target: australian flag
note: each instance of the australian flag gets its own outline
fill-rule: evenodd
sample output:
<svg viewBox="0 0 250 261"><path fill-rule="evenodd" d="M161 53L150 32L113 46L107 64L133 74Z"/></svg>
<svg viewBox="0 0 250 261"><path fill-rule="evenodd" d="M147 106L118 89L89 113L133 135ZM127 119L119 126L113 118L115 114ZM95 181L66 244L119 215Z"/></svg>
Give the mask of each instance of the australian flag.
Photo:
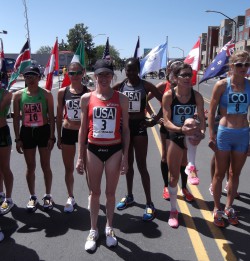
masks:
<svg viewBox="0 0 250 261"><path fill-rule="evenodd" d="M229 70L228 64L229 58L232 54L234 51L235 44L234 44L233 40L231 40L224 46L223 47L206 70L202 78L199 83L199 84L207 80L217 76L221 75L225 73Z"/></svg>
<svg viewBox="0 0 250 261"><path fill-rule="evenodd" d="M107 39L106 45L104 50L102 59L105 59L110 61L111 59L110 53L109 42L109 36Z"/></svg>

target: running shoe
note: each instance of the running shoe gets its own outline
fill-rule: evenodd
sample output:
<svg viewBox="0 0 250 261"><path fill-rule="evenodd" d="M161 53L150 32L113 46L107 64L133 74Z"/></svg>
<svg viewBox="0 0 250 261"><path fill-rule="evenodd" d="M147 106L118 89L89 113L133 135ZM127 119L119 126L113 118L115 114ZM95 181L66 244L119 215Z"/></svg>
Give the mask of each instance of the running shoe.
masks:
<svg viewBox="0 0 250 261"><path fill-rule="evenodd" d="M211 196L213 196L213 195L212 182L209 187L209 191Z"/></svg>
<svg viewBox="0 0 250 261"><path fill-rule="evenodd" d="M53 200L51 196L52 195L46 194L45 194L42 200L44 201L43 206L44 211L48 211L53 209Z"/></svg>
<svg viewBox="0 0 250 261"><path fill-rule="evenodd" d="M217 211L213 212L213 216L214 222L213 220L214 225L217 225L215 226L223 228L225 227L225 223L222 217L222 216L224 212L220 210L215 210Z"/></svg>
<svg viewBox="0 0 250 261"><path fill-rule="evenodd" d="M188 176L188 180L189 184L194 185L199 185L199 179L197 174L197 170L195 166L192 165L188 166L190 165L186 166L185 171L185 172Z"/></svg>
<svg viewBox="0 0 250 261"><path fill-rule="evenodd" d="M64 208L64 212L70 213L73 212L76 204L74 197L68 197L66 204Z"/></svg>
<svg viewBox="0 0 250 261"><path fill-rule="evenodd" d="M4 239L4 235L2 231L0 231L0 242Z"/></svg>
<svg viewBox="0 0 250 261"><path fill-rule="evenodd" d="M146 205L144 213L142 218L144 222L145 221L152 221L155 217L155 213L156 211L153 203L148 204Z"/></svg>
<svg viewBox="0 0 250 261"><path fill-rule="evenodd" d="M116 247L118 243L117 239L114 232L112 228L109 228L107 232L107 230L105 231L106 235L106 245L111 248L112 247Z"/></svg>
<svg viewBox="0 0 250 261"><path fill-rule="evenodd" d="M99 236L99 235L98 231L94 230L90 230L90 232L87 238L85 245L85 250L88 252L93 252L95 251L97 246L96 245L96 241L98 240Z"/></svg>
<svg viewBox="0 0 250 261"><path fill-rule="evenodd" d="M2 204L0 208L0 215L4 215L8 213L12 208L14 205L13 201L10 199L9 200L5 199L5 200Z"/></svg>
<svg viewBox="0 0 250 261"><path fill-rule="evenodd" d="M0 204L2 204L5 200L5 193L1 193L0 196Z"/></svg>
<svg viewBox="0 0 250 261"><path fill-rule="evenodd" d="M173 228L178 228L179 224L178 219L178 211L176 210L174 211L170 211L170 214L168 222L169 226Z"/></svg>
<svg viewBox="0 0 250 261"><path fill-rule="evenodd" d="M164 198L162 199L169 200L170 199L170 195L168 189L168 187L164 187L162 197Z"/></svg>
<svg viewBox="0 0 250 261"><path fill-rule="evenodd" d="M128 195L123 198L121 200L117 205L117 207L116 205L117 210L123 210L125 209L130 205L134 203L134 199L133 195Z"/></svg>
<svg viewBox="0 0 250 261"><path fill-rule="evenodd" d="M189 192L187 188L182 188L180 194L181 192L181 194L185 199L186 201L190 202L194 201L194 196Z"/></svg>
<svg viewBox="0 0 250 261"><path fill-rule="evenodd" d="M26 206L26 210L30 212L35 212L37 209L37 205L38 201L36 196L31 196L29 200L29 201Z"/></svg>
<svg viewBox="0 0 250 261"><path fill-rule="evenodd" d="M228 207L230 208L225 208L224 213L228 218L228 222L232 225L238 225L239 223L238 218L235 211L232 207Z"/></svg>

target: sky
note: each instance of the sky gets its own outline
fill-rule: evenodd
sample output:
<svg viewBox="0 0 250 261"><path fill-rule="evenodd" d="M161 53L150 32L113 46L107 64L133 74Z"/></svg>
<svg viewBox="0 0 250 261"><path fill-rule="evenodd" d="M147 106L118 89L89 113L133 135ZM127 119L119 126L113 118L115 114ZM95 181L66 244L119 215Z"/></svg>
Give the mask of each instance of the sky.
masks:
<svg viewBox="0 0 250 261"><path fill-rule="evenodd" d="M239 15L245 15L245 11L250 8L250 0L244 0L153 0L83 0L8 0L1 0L0 30L6 30L9 34L0 34L0 36L3 40L4 50L5 53L20 53L21 50L27 38L27 34L24 2L26 2L27 10L28 24L31 48L31 52L34 53L42 46L53 46L57 36L60 43L63 38L66 42L69 29L73 28L77 24L82 23L87 27L88 32L94 37L93 41L96 46L105 44L108 36L110 45L117 49L121 58L128 58L133 56L138 36L140 37L140 53L143 54L144 48L153 48L168 41L168 51L169 57L178 58L187 55L199 38L200 35L207 32L209 26L219 26L221 22L226 17L217 13L207 13L206 10L215 10L223 13L231 18L237 17Z"/></svg>

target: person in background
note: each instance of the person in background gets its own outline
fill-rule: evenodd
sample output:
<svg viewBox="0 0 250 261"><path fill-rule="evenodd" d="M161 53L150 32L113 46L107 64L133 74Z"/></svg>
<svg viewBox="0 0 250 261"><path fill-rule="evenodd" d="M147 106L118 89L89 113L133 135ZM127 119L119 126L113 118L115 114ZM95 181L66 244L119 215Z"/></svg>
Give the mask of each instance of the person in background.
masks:
<svg viewBox="0 0 250 261"><path fill-rule="evenodd" d="M76 150L76 144L78 141L78 135L81 122L80 123L81 117L80 99L83 94L89 91L86 86L82 85L82 80L84 69L80 63L74 62L69 65L69 70L68 74L71 81L71 85L64 88L59 89L58 93L57 112L57 117L56 121L58 137L57 146L62 152L62 156L65 169L65 181L68 193L68 198L66 204L64 208L64 212L73 212L74 208L76 204L73 191L74 182L74 178L73 174L74 170L74 161Z"/></svg>
<svg viewBox="0 0 250 261"><path fill-rule="evenodd" d="M12 196L13 182L14 178L12 172L10 168L10 159L12 143L9 127L7 123L7 117L9 110L11 102L12 97L12 93L0 87L0 215L6 214L11 210L14 205L13 201L11 197ZM3 182L6 190L6 195L3 191Z"/></svg>
<svg viewBox="0 0 250 261"><path fill-rule="evenodd" d="M167 152L169 145L169 134L168 130L164 127L164 120L162 117L160 121L161 127L160 126L161 146L162 151L161 156L161 170L164 183L164 186L162 195L163 199L167 200L171 199L170 198L168 187L168 181L169 177L168 176L169 170L167 162ZM174 68L183 63L182 61L178 60L171 60L168 64L166 70L166 81L160 82L160 83L156 85L156 87L161 94L162 92L162 95L169 90L177 85L176 79L173 75L173 72ZM182 185L181 194L186 200L186 201L191 202L194 200L194 196L190 193L187 187L187 176L185 172L185 170L186 166L181 166L180 170L181 176ZM153 97L150 92L148 96L148 100L152 99Z"/></svg>
<svg viewBox="0 0 250 261"><path fill-rule="evenodd" d="M128 110L129 114L130 139L129 154L129 167L127 175L126 173L127 189L127 194L116 206L118 210L123 210L134 203L133 191L133 185L134 171L133 167L134 159L134 153L140 175L146 198L146 204L144 213L142 217L143 221L152 221L155 217L155 208L151 196L150 177L147 169L147 165L146 161L148 148L148 138L145 120L145 112L147 101L147 96L150 91L160 102L162 97L153 84L144 80L140 79L139 75L140 69L140 63L138 59L134 58L129 58L125 64L125 71L127 78L122 83L118 83L113 86L113 89L117 90L129 97L129 106Z"/></svg>
<svg viewBox="0 0 250 261"><path fill-rule="evenodd" d="M116 189L120 175L127 173L128 165L128 151L130 136L129 137L128 114L128 100L126 96L112 89L110 86L114 73L113 64L104 59L100 59L95 63L94 72L96 80L96 89L92 92L84 94L81 98L81 125L79 131L79 137L78 148L79 150L76 168L79 174L83 174L85 172L88 177L90 193L90 210L91 228L85 244L85 251L92 252L96 250L96 241L98 240L99 234L97 226L98 216L100 206L101 182L103 172L105 172L106 182L106 216L107 220L105 229L106 243L107 247L115 247L118 243L113 227L113 219L115 204L115 195ZM88 140L87 149L86 148L86 140Z"/></svg>
<svg viewBox="0 0 250 261"><path fill-rule="evenodd" d="M14 112L13 124L16 138L15 139L17 152L24 155L27 167L26 176L30 197L26 207L27 211L33 212L36 211L38 202L35 190L36 149L37 147L40 155L40 161L44 177L46 191L43 200L43 206L44 212L53 209L53 200L51 195L52 177L52 173L50 163L51 152L56 141L54 133L55 129L54 106L52 93L38 86L40 79L40 71L38 67L32 65L26 67L23 72L25 83L27 87L15 93L13 102ZM20 120L21 118L22 125L20 129Z"/></svg>
<svg viewBox="0 0 250 261"><path fill-rule="evenodd" d="M238 51L231 55L229 61L230 73L231 75L225 79L218 81L215 85L213 89L211 100L208 120L210 140L210 146L214 147L215 151L215 171L212 183L212 188L214 200L214 206L213 215L215 227L225 227L225 223L223 217L223 213L227 216L229 224L238 225L239 221L235 210L232 205L236 195L239 183L239 179L241 171L245 163L247 155L249 151L249 125L247 116L250 103L250 82L245 78L247 71L250 66L250 54L246 51ZM220 201L222 190L222 183L224 179L226 171L229 169L231 163L231 170L229 174L228 189L226 204L223 212ZM217 136L214 131L215 119L215 115L219 105L221 118L220 118Z"/></svg>
<svg viewBox="0 0 250 261"><path fill-rule="evenodd" d="M187 165L187 146L184 137L189 136L189 142L194 146L198 145L205 136L205 129L204 102L201 94L193 89L191 80L192 78L192 69L189 64L183 63L178 66L174 69L173 74L177 81L177 86L166 92L163 96L162 104L164 120L164 125L169 131L169 137L170 141L167 155L167 159L170 175L169 189L171 209L168 223L171 227L175 228L179 227L177 205L177 185L179 177L180 167ZM195 111L197 111L198 118L200 122L198 128L194 118ZM185 124L188 119L189 123ZM190 137L195 135L195 137Z"/></svg>

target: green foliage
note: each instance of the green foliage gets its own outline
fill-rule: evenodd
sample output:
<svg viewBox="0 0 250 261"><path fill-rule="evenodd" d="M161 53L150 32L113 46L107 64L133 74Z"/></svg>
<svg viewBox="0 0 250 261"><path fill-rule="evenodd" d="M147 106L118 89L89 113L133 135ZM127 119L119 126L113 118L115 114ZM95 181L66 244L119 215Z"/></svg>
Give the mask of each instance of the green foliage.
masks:
<svg viewBox="0 0 250 261"><path fill-rule="evenodd" d="M39 51L38 49L36 53L39 54L50 54L52 49L52 47L48 46L41 46L39 49Z"/></svg>

